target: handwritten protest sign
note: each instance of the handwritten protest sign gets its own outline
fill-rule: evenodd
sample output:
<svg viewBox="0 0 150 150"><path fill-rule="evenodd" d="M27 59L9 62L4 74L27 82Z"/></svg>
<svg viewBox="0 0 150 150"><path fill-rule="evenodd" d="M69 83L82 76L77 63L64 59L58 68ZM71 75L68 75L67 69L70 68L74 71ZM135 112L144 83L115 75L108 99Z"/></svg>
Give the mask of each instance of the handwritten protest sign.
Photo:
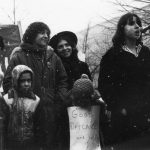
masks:
<svg viewBox="0 0 150 150"><path fill-rule="evenodd" d="M70 127L70 150L101 150L100 144L99 131L99 118L100 106L92 106L84 108L74 106L68 108L69 121Z"/></svg>

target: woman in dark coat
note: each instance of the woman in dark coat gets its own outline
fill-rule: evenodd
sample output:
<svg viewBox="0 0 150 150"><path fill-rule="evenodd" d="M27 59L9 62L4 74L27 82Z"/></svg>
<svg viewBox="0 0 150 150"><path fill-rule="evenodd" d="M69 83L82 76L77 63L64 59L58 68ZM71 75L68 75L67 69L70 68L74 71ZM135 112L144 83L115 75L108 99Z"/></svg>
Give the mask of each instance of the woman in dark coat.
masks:
<svg viewBox="0 0 150 150"><path fill-rule="evenodd" d="M50 41L50 47L51 45L53 49L54 47L54 52L60 57L62 61L68 76L68 80L69 88L70 90L72 87L74 82L81 77L82 74L87 74L91 80L91 77L88 65L84 62L79 60L77 55L78 51L76 47L77 43L77 39L76 35L72 32L68 31L63 31L53 36Z"/></svg>
<svg viewBox="0 0 150 150"><path fill-rule="evenodd" d="M113 45L106 53L102 58L100 65L99 79L98 82L99 86L98 87L100 92L103 99L108 105L108 110L111 111L111 123L108 127L103 129L105 141L107 144L116 143L135 136L140 135L149 130L150 124L149 117L150 119L150 91L149 93L150 87L150 49L143 45L141 38L142 38L141 28L142 26L140 18L135 14L131 13L127 13L121 17L118 23L116 32L112 40L113 41Z"/></svg>
<svg viewBox="0 0 150 150"><path fill-rule="evenodd" d="M76 35L72 32L68 31L64 31L57 34L52 37L49 44L54 50L54 51L61 59L68 76L68 80L69 90L72 89L74 82L81 77L82 74L87 74L90 79L91 79L91 77L89 69L87 64L86 63L79 60L77 54L78 52L76 47L77 43L77 39ZM61 139L63 140L59 141L62 143L62 148L67 149L69 149L69 126L68 115L66 109L67 108L64 108L64 112L60 114L64 114L64 117L62 117L62 123L60 124L61 128L60 126L61 133L59 134L62 135ZM63 131L64 133L61 132ZM67 141L66 139L67 137Z"/></svg>
<svg viewBox="0 0 150 150"><path fill-rule="evenodd" d="M6 94L11 87L11 71L16 65L23 64L31 68L35 75L33 88L33 92L39 96L41 100L39 106L42 107L42 112L37 115L41 120L41 125L43 129L43 137L41 141L45 149L54 150L58 145L57 141L58 137L56 136L57 132L57 124L58 126L60 117L58 113L62 106L66 97L67 90L68 86L67 81L67 75L64 67L61 60L52 50L48 48L48 44L50 35L50 29L45 23L41 22L32 22L28 27L25 32L23 36L23 43L17 48L15 48L15 52L13 53L6 72L4 77L3 84L4 91Z"/></svg>

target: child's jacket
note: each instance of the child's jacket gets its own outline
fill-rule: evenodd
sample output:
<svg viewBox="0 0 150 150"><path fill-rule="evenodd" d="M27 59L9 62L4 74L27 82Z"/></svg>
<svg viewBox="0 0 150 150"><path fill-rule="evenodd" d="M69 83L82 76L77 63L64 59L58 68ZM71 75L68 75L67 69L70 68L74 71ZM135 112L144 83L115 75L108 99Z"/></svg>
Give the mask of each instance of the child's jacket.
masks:
<svg viewBox="0 0 150 150"><path fill-rule="evenodd" d="M11 146L10 145L11 142L14 146L22 144L27 146L29 142L30 144L34 142L35 134L37 130L37 123L35 122L35 118L37 110L37 107L41 99L32 92L32 86L30 91L26 95L22 95L19 91L18 84L19 79L22 73L27 71L31 73L32 79L33 82L33 75L34 77L32 70L28 67L24 65L18 65L12 72L12 88L7 94L0 98L0 110L1 108L0 114L3 118L5 140L5 142L7 146Z"/></svg>
<svg viewBox="0 0 150 150"><path fill-rule="evenodd" d="M14 104L14 98L8 98L8 94L7 94L3 96L6 103L9 107L9 111L10 111L8 127L7 132L8 139L16 141L20 141L21 142L32 139L34 137L33 132L33 121L34 113L38 104L39 104L39 97L37 97L37 95L35 100L30 98L18 98L18 103Z"/></svg>

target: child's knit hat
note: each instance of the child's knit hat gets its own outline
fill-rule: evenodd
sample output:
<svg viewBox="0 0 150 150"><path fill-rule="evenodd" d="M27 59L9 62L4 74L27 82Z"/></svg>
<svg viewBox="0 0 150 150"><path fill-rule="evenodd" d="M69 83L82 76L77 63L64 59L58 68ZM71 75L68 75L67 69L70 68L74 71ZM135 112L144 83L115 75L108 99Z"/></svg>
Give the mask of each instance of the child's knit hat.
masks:
<svg viewBox="0 0 150 150"><path fill-rule="evenodd" d="M92 96L94 93L94 88L92 82L88 77L86 74L82 74L81 78L75 81L75 82L72 89L72 93L75 105L86 105L90 103L91 101Z"/></svg>

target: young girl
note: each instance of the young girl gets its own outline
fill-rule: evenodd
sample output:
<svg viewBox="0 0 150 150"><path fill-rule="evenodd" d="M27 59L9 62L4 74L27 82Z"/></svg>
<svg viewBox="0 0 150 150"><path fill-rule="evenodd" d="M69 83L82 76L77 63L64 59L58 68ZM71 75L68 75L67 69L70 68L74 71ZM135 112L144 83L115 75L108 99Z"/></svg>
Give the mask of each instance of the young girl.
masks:
<svg viewBox="0 0 150 150"><path fill-rule="evenodd" d="M36 138L36 133L37 126L37 122L35 122L34 118L36 114L37 107L40 101L39 97L35 95L32 91L33 79L33 74L32 70L28 67L24 65L18 65L13 69L12 74L12 88L4 97L0 99L1 103L1 107L3 115L4 121L5 137L5 141L6 149L11 150L37 150L40 148L39 143L35 144Z"/></svg>

